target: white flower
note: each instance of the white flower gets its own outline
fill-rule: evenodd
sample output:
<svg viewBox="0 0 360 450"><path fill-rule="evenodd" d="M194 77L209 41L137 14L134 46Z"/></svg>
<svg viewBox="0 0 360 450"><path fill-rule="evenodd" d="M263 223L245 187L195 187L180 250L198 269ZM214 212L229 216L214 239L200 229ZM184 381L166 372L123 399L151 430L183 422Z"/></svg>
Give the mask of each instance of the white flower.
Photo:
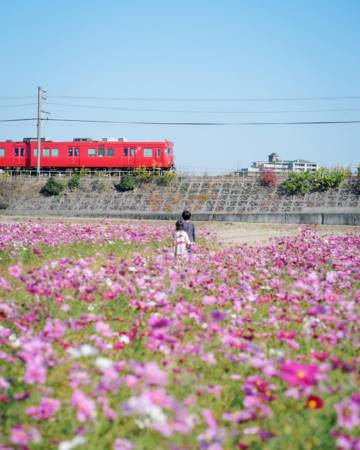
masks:
<svg viewBox="0 0 360 450"><path fill-rule="evenodd" d="M78 358L90 356L93 356L97 354L97 349L87 344L83 344L83 345L78 348L78 349L74 348L70 348L66 351L74 358Z"/></svg>
<svg viewBox="0 0 360 450"><path fill-rule="evenodd" d="M130 342L130 340L128 336L126 335L122 335L119 337L119 341L124 343L125 344L129 344Z"/></svg>
<svg viewBox="0 0 360 450"><path fill-rule="evenodd" d="M11 334L8 338L11 343L13 347L19 347L21 345L20 341L15 334Z"/></svg>
<svg viewBox="0 0 360 450"><path fill-rule="evenodd" d="M94 362L94 364L98 369L103 370L110 369L108 368L112 367L113 363L110 359L103 357L97 357Z"/></svg>
<svg viewBox="0 0 360 450"><path fill-rule="evenodd" d="M59 450L71 450L76 447L82 445L86 443L86 439L82 436L76 436L70 441L64 441L59 444L58 449Z"/></svg>

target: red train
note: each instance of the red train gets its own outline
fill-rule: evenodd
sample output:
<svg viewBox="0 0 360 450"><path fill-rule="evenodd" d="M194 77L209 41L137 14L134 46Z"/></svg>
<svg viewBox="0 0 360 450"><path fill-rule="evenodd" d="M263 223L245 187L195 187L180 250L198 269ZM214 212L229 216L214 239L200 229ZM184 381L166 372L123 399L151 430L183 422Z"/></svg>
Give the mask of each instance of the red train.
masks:
<svg viewBox="0 0 360 450"><path fill-rule="evenodd" d="M42 139L41 146L40 165L41 169L55 170L70 169L129 169L141 167L149 168L170 169L174 167L174 160L173 143L169 141L137 142L128 142L123 139L107 138L93 140L89 138L74 138L73 141L59 142ZM31 169L37 169L37 140L32 138L24 138L22 142L8 141L0 142L0 169L14 169L18 170Z"/></svg>

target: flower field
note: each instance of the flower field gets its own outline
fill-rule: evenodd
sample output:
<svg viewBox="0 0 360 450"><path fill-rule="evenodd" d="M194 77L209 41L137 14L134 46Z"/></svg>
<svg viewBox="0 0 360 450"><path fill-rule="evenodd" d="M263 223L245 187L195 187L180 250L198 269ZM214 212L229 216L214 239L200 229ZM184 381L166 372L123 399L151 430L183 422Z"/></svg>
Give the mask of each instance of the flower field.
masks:
<svg viewBox="0 0 360 450"><path fill-rule="evenodd" d="M296 237L278 238L263 246L224 247L203 229L199 244L187 260L174 260L171 245L172 226L115 224L108 222L90 225L24 222L0 226L0 450L52 449L65 450L138 450L305 449L360 449L359 331L360 271L360 234L319 237L314 229L304 228Z"/></svg>

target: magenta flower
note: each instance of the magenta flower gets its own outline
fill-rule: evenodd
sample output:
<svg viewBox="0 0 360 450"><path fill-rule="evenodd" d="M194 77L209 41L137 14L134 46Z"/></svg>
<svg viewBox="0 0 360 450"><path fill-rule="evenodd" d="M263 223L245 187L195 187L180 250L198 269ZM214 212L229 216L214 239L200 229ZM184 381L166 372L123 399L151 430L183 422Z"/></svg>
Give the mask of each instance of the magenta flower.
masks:
<svg viewBox="0 0 360 450"><path fill-rule="evenodd" d="M350 398L346 398L334 406L337 412L337 425L346 429L351 429L360 425L360 411L359 404L354 401Z"/></svg>
<svg viewBox="0 0 360 450"><path fill-rule="evenodd" d="M316 377L319 371L318 366L310 364L300 364L296 362L292 361L286 361L280 368L280 373L283 379L291 386L299 386L305 388L312 385L315 385L317 381Z"/></svg>

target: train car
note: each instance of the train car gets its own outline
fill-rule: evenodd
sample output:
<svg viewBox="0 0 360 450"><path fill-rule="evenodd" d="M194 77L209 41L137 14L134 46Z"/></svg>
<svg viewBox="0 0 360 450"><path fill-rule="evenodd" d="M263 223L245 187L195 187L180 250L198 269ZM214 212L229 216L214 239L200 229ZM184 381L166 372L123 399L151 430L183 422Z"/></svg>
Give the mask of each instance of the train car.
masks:
<svg viewBox="0 0 360 450"><path fill-rule="evenodd" d="M174 158L173 143L169 141L157 141L145 142L135 141L129 142L122 139L106 138L101 139L75 138L71 141L61 142L46 140L41 141L40 168L49 170L84 169L104 170L111 169L132 169L141 167L167 170L174 167ZM37 169L37 140L32 138L24 138L22 142L14 142L10 141L0 142L0 169Z"/></svg>

